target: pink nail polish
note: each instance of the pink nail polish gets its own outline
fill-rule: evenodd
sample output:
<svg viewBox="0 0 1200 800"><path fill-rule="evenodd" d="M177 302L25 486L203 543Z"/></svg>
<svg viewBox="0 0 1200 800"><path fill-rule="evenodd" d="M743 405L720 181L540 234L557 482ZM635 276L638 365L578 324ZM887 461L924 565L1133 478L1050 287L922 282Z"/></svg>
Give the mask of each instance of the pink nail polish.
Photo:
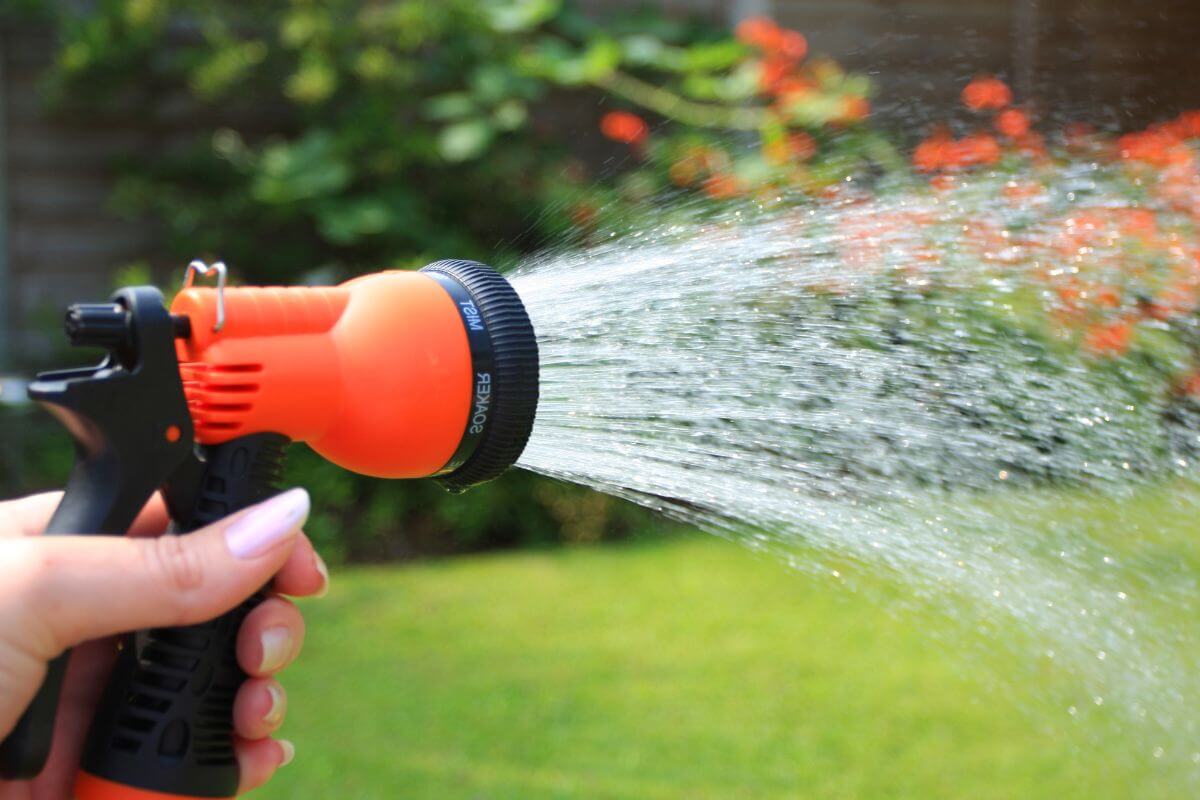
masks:
<svg viewBox="0 0 1200 800"><path fill-rule="evenodd" d="M225 533L226 542L230 551L239 559L251 559L262 555L279 545L295 537L308 515L310 507L309 495L304 489L298 488L282 493L256 506L228 527Z"/></svg>

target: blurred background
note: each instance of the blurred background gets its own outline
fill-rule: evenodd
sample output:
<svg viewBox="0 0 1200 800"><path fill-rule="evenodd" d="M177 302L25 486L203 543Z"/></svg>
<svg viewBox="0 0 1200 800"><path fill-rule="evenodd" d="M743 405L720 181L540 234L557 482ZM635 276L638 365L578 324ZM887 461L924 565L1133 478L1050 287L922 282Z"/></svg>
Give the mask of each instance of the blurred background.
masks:
<svg viewBox="0 0 1200 800"><path fill-rule="evenodd" d="M745 0L654 3L548 0L270 0L100 0L93 2L2 0L0 17L0 497L61 486L72 458L68 439L22 397L32 372L80 360L61 346L61 307L139 281L177 287L189 259L225 259L240 283L328 283L383 268L414 268L443 257L477 258L504 269L545 248L573 247L628 224L637 208L668 191L723 201L778 181L815 195L831 190L849 169L892 170L937 129L972 130L960 93L968 82L994 74L1010 88L1022 112L1059 137L1135 130L1195 107L1200 5L1186 0ZM922 637L923 619L892 620L853 597L833 597L728 545L706 542L613 498L515 471L460 498L425 482L396 485L348 475L296 448L287 481L309 487L317 503L309 531L331 563L375 563L523 548L526 554L353 569L325 606L313 609L316 653L295 679L292 730L302 757L276 796L423 797L1167 797L1170 785L1113 756L1114 772L1097 773L1050 730L1031 730L1016 711L988 712L998 688ZM788 109L790 133L767 129L743 107L764 100ZM1011 146L1036 150L1041 141L1013 132ZM558 548L621 539L620 548ZM767 17L783 29L746 26ZM339 675L367 676L350 688Z"/></svg>
<svg viewBox="0 0 1200 800"><path fill-rule="evenodd" d="M1184 110L1196 94L1186 77L1199 69L1200 7L1182 0L1129 4L1111 0L779 2L748 0L642 3L517 0L510 2L177 2L153 0L60 3L6 0L0 30L0 372L7 374L0 399L20 404L23 375L73 359L62 349L57 320L66 302L105 296L115 286L143 280L174 287L191 258L224 259L244 282L331 282L384 267L415 267L442 257L472 257L506 268L526 253L571 242L630 219L629 206L690 179L711 196L736 193L725 177L761 183L762 165L735 156L759 141L710 118L682 115L674 102L738 104L757 93L753 47L731 35L736 22L765 15L801 33L809 93L795 104L817 147L804 176L805 190L818 191L867 155L910 146L956 112L961 87L979 74L999 74L1038 121L1062 129L1076 121L1104 129L1133 129ZM299 456L293 471L325 498L315 532L333 559L375 560L499 546L621 537L639 516L611 500L516 474L453 502L429 486L379 486ZM0 492L8 494L60 484L70 457L64 440L39 416L9 405L0 466ZM633 130L601 130L601 120L612 111L636 113ZM657 129L673 115L672 132L643 147L641 125ZM655 75L668 77L678 96L647 96ZM879 140L865 143L852 127L867 117Z"/></svg>

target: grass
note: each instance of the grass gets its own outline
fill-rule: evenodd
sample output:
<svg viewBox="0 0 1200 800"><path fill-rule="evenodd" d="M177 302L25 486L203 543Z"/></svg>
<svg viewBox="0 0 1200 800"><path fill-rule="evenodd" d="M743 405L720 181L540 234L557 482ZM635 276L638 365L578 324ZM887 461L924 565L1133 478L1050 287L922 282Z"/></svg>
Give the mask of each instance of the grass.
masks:
<svg viewBox="0 0 1200 800"><path fill-rule="evenodd" d="M686 535L613 546L475 557L403 567L346 569L337 574L329 598L305 604L311 631L303 660L286 675L292 707L284 734L296 743L299 757L258 797L433 798L802 798L1160 798L1192 796L1190 777L1141 753L1116 727L1073 721L1036 691L1002 679L1020 673L1013 653L954 647L933 611L886 612L886 598L900 586L850 593L823 577L795 573L728 542Z"/></svg>

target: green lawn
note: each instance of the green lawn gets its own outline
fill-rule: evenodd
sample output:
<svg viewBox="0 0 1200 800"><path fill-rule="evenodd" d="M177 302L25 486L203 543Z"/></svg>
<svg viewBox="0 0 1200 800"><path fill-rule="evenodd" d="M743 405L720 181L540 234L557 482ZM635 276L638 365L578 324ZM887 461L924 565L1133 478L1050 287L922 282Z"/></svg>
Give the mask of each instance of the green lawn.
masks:
<svg viewBox="0 0 1200 800"><path fill-rule="evenodd" d="M1040 697L1001 679L1018 671L1011 654L982 657L979 649L952 647L931 612L884 610L888 589L852 593L819 576L798 574L726 541L684 535L612 546L474 557L395 568L358 568L338 571L329 598L304 604L311 630L304 659L286 676L292 705L285 734L297 744L298 758L258 798L809 798L1166 798L1194 796L1184 771L1137 753L1116 728L1085 731Z"/></svg>

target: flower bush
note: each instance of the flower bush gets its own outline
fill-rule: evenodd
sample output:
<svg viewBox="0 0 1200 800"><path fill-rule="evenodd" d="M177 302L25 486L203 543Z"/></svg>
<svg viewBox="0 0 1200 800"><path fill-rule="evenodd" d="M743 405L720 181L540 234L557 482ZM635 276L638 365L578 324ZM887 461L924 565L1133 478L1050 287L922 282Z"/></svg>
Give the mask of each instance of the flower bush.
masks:
<svg viewBox="0 0 1200 800"><path fill-rule="evenodd" d="M961 89L965 121L935 127L908 156L871 123L872 83L816 53L803 34L762 18L746 19L732 31L647 10L600 21L559 0L338 0L317 4L298 0L109 0L46 13L62 39L47 85L63 113L139 115L149 128L170 127L166 109L191 108L196 130L126 158L113 196L116 209L159 225L171 264L199 256L224 258L240 279L255 282L331 281L383 267L412 266L453 254L507 266L523 253L567 238L585 242L628 226L647 207L775 203L783 197L799 216L814 207L835 211L819 234L798 222L796 235L826 235L840 266L812 284L813 298L832 314L860 314L885 332L922 316L930 295L960 298L972 308L971 336L1010 338L1049 363L1081 363L1102 381L1114 370L1130 379L1153 424L1173 420L1185 431L1192 397L1200 393L1198 170L1195 158L1200 112L1115 138L1077 124L1048 137L1000 78L982 75ZM579 491L516 474L473 493L480 503L447 500L430 486L384 484L346 475L301 452L293 473L323 497L316 533L352 557L372 558L444 548L594 538L627 528L632 518L615 500L586 500ZM1071 435L1050 429L1039 446L1066 448ZM613 151L626 156L617 169L597 167ZM578 136L579 119L595 137ZM847 286L871 286L872 298Z"/></svg>

